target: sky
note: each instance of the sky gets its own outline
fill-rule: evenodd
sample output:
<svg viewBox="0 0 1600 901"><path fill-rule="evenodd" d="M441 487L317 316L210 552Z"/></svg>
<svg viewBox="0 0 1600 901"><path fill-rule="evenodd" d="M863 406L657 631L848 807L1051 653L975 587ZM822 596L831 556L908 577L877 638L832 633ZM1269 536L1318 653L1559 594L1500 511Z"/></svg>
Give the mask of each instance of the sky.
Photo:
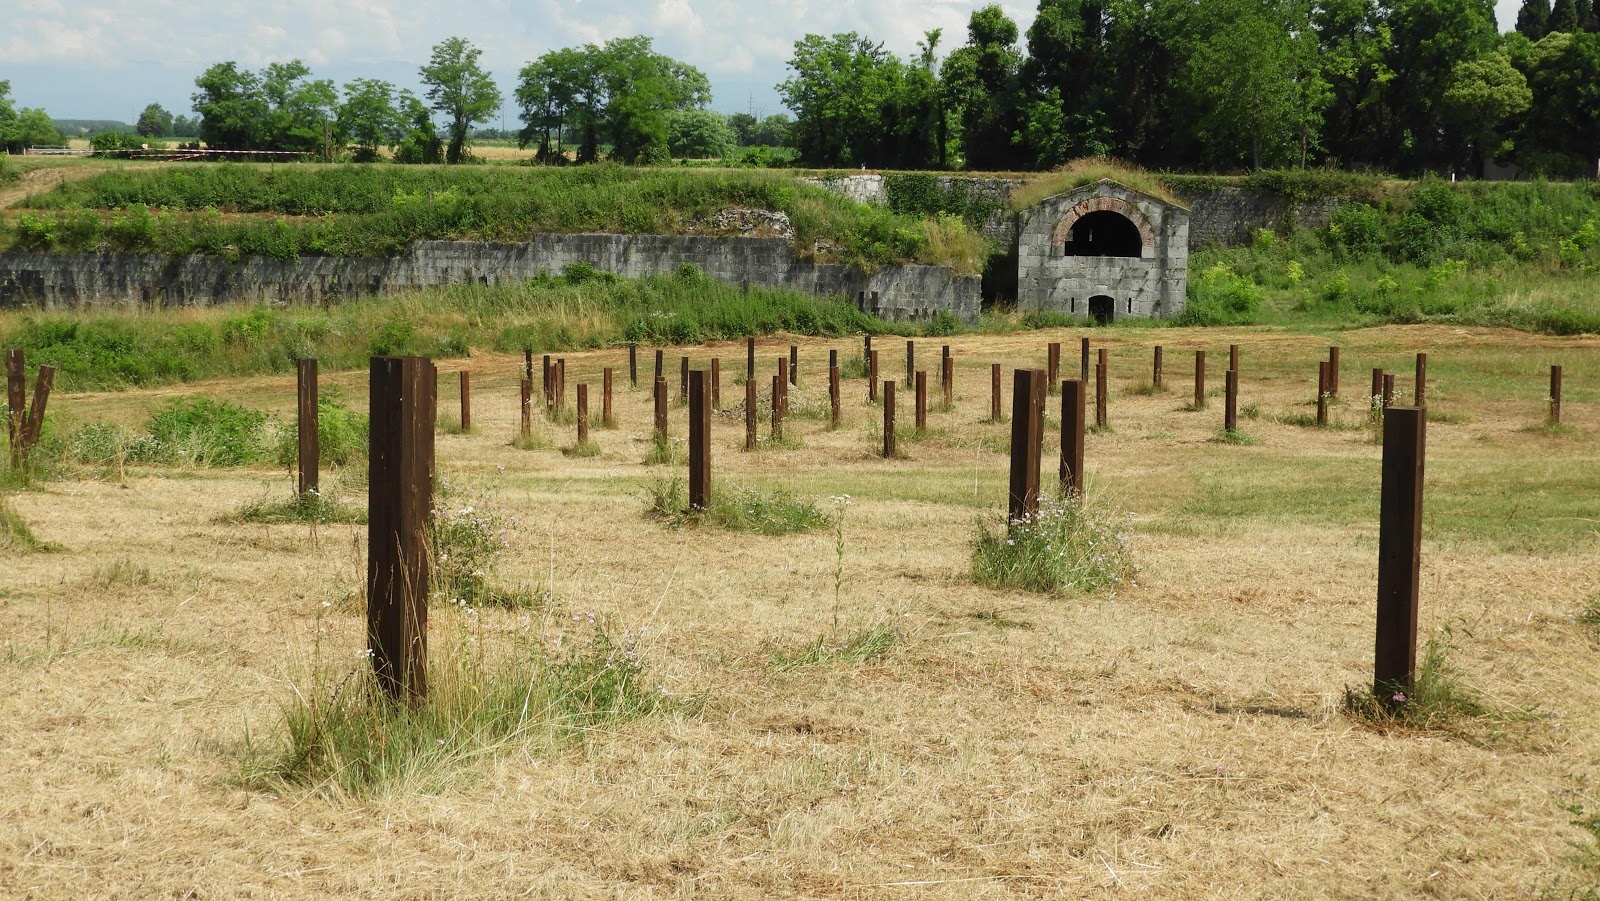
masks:
<svg viewBox="0 0 1600 901"><path fill-rule="evenodd" d="M657 50L702 69L712 81L715 110L768 115L784 111L774 86L785 78L794 42L808 33L856 32L883 42L890 52L910 57L925 31L942 27L941 55L964 42L967 17L989 0L502 0L458 0L452 3L390 0L26 0L4 15L9 27L0 36L0 80L9 80L18 107L43 107L55 118L135 120L146 104L157 101L174 114L188 114L194 78L213 63L233 60L250 69L299 57L320 77L342 84L355 77L376 77L415 89L418 66L427 61L433 45L450 36L462 36L484 50L482 60L509 100L520 67L549 50L637 34L652 36ZM1038 0L1001 0L1001 4L1025 32ZM1497 13L1502 30L1513 25L1519 0L1498 0ZM507 103L504 124L516 128L516 109Z"/></svg>

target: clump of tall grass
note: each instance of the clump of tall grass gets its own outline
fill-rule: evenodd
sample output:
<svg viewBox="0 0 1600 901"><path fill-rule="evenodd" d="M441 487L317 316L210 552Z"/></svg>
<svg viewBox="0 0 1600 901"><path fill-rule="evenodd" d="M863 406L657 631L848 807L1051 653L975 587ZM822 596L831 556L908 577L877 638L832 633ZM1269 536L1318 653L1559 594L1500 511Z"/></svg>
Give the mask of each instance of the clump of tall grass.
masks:
<svg viewBox="0 0 1600 901"><path fill-rule="evenodd" d="M1131 527L1119 510L1092 506L1075 497L1041 500L1036 515L1021 522L979 522L971 566L974 583L999 588L1015 588L1046 594L1079 595L1116 587L1131 579L1134 569L1130 545Z"/></svg>
<svg viewBox="0 0 1600 901"><path fill-rule="evenodd" d="M332 797L439 791L476 772L484 762L505 751L552 753L601 727L652 714L674 705L673 698L649 678L644 628L626 633L592 614L578 614L563 622L553 617L514 633L497 635L483 628L474 610L457 606L433 617L435 633L454 620L459 629L456 643L434 642L430 648L427 700L414 706L396 703L381 692L365 656L349 670L319 659L282 707L278 731L264 744L247 730L241 765L245 783L268 788L303 788Z"/></svg>
<svg viewBox="0 0 1600 901"><path fill-rule="evenodd" d="M0 494L0 550L22 553L32 553L49 550L53 547L39 540L6 495Z"/></svg>
<svg viewBox="0 0 1600 901"><path fill-rule="evenodd" d="M344 466L352 464L364 465L367 458L369 431L369 415L348 408L341 393L335 386L324 386L319 389L317 430L319 462L323 465ZM298 417L291 417L278 431L275 452L277 463L292 470L298 463Z"/></svg>
<svg viewBox="0 0 1600 901"><path fill-rule="evenodd" d="M906 631L896 622L880 622L845 635L830 636L821 635L809 642L796 646L778 648L772 655L772 665L777 669L785 671L828 665L860 665L877 661L888 656L906 637Z"/></svg>
<svg viewBox="0 0 1600 901"><path fill-rule="evenodd" d="M493 583L500 559L510 547L510 535L518 520L500 512L491 493L486 490L466 487L448 478L439 478L437 482L433 510L428 522L430 556L432 567L430 591L436 599L469 605L521 606L511 600L522 593L501 591Z"/></svg>
<svg viewBox="0 0 1600 901"><path fill-rule="evenodd" d="M128 448L128 459L137 462L224 467L246 465L263 461L267 457L270 420L266 413L204 396L176 399L150 417L146 435L137 437Z"/></svg>
<svg viewBox="0 0 1600 901"><path fill-rule="evenodd" d="M727 485L715 487L705 509L689 510L687 492L682 478L656 480L646 488L649 514L675 528L702 526L763 535L782 535L815 530L831 525L832 519L820 510L814 501L798 498L785 490Z"/></svg>
<svg viewBox="0 0 1600 901"><path fill-rule="evenodd" d="M1011 205L1014 210L1025 210L1052 196L1104 179L1111 180L1171 203L1180 203L1159 177L1136 166L1113 158L1103 156L1082 158L1070 161L1054 170L1029 176L1011 195Z"/></svg>
<svg viewBox="0 0 1600 901"><path fill-rule="evenodd" d="M363 524L367 522L366 509L358 504L347 503L331 493L311 490L304 492L293 492L287 497L264 497L245 504L233 518L241 522L264 524L285 524L296 523L319 524Z"/></svg>
<svg viewBox="0 0 1600 901"><path fill-rule="evenodd" d="M1449 664L1448 654L1453 636L1448 628L1441 636L1427 639L1410 690L1346 689L1343 707L1346 714L1382 732L1435 733L1463 739L1475 744L1487 744L1506 738L1513 727L1526 725L1541 718L1530 709L1503 710L1490 703L1476 690L1464 683Z"/></svg>

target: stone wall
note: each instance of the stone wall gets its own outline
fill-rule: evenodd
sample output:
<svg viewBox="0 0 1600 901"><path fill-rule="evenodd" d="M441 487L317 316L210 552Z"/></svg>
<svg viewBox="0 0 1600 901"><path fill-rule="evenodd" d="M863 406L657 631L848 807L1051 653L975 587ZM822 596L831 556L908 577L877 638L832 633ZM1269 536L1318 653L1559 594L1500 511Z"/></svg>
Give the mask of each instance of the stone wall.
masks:
<svg viewBox="0 0 1600 901"><path fill-rule="evenodd" d="M939 312L949 312L970 323L978 320L981 280L976 276L955 276L948 268L918 265L887 266L869 273L853 266L815 263L797 258L787 240L779 238L586 234L566 235L545 234L519 244L442 241L418 242L407 255L390 258L301 257L283 261L254 257L235 262L204 256L14 253L0 254L0 308L52 308L110 306L201 306L219 303L296 304L446 285L515 283L580 262L630 278L672 273L685 264L695 265L710 277L731 284L756 285L855 298L863 308L891 321L927 321Z"/></svg>
<svg viewBox="0 0 1600 901"><path fill-rule="evenodd" d="M1017 218L1009 207L1010 195L1022 183L1022 179L994 178L976 178L960 176L936 176L932 179L940 191L949 191L954 186L959 186L995 207L995 212L981 225L980 232L1000 246L1012 246L1016 240ZM850 176L805 178L801 180L827 189L859 203L889 206L889 189L886 176L878 174L849 175Z"/></svg>

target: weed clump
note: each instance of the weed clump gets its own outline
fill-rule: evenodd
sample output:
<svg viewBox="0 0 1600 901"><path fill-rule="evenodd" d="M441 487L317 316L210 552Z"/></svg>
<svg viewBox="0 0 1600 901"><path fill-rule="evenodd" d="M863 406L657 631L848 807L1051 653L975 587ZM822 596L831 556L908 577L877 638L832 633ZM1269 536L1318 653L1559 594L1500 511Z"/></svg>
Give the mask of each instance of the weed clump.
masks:
<svg viewBox="0 0 1600 901"><path fill-rule="evenodd" d="M341 466L365 462L368 450L369 419L367 415L351 409L344 403L342 395L336 388L329 386L320 389L318 395L318 461L324 465ZM276 447L276 460L280 465L293 469L298 461L298 418L292 418L278 432Z"/></svg>
<svg viewBox="0 0 1600 901"><path fill-rule="evenodd" d="M1462 682L1449 665L1448 656L1450 632L1446 629L1444 638L1430 638L1425 644L1410 691L1390 690L1379 692L1346 688L1343 709L1346 714L1384 733L1397 732L1446 735L1480 745L1490 744L1506 737L1510 727L1540 718L1530 710L1505 711L1493 706L1476 691Z"/></svg>
<svg viewBox="0 0 1600 901"><path fill-rule="evenodd" d="M1071 497L1059 500L1041 501L1038 512L1029 520L1012 523L979 523L972 559L972 576L974 583L999 588L1014 588L1046 594L1080 595L1119 586L1132 577L1134 570L1129 540L1132 531L1126 519L1112 508L1098 509Z"/></svg>
<svg viewBox="0 0 1600 901"><path fill-rule="evenodd" d="M702 526L770 536L812 531L829 525L832 521L814 502L798 499L782 489L760 489L731 485L712 492L708 508L695 510L688 509L687 492L681 477L668 480L660 480L647 487L648 514L676 528Z"/></svg>
<svg viewBox="0 0 1600 901"><path fill-rule="evenodd" d="M282 499L262 498L247 504L236 514L236 521L261 524L286 524L295 523L318 524L363 524L367 522L366 510L360 506L347 503L332 495L316 491L305 491Z"/></svg>
<svg viewBox="0 0 1600 901"><path fill-rule="evenodd" d="M24 553L31 553L50 550L51 546L39 540L26 522L11 503L9 497L0 494L0 550Z"/></svg>
<svg viewBox="0 0 1600 901"><path fill-rule="evenodd" d="M496 511L488 492L467 490L442 477L438 482L433 510L428 522L432 571L430 589L434 598L464 605L507 604L507 595L496 590L491 582L500 558L510 548L509 535L516 521Z"/></svg>
<svg viewBox="0 0 1600 901"><path fill-rule="evenodd" d="M843 636L820 636L802 645L777 650L772 657L772 664L776 669L788 671L812 667L835 665L863 665L886 657L906 638L906 632L896 623L879 623Z"/></svg>

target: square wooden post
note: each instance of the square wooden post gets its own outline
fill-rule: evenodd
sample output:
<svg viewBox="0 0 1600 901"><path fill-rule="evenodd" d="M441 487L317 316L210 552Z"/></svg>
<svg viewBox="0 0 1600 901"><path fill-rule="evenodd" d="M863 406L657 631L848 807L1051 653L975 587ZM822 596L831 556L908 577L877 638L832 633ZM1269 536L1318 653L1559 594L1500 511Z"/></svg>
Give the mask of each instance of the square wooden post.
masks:
<svg viewBox="0 0 1600 901"><path fill-rule="evenodd" d="M918 433L925 432L927 428L927 385L926 372L920 371L915 374L915 426Z"/></svg>
<svg viewBox="0 0 1600 901"><path fill-rule="evenodd" d="M788 384L798 386L798 363L799 361L797 345L789 345L788 369L789 373L788 380Z"/></svg>
<svg viewBox="0 0 1600 901"><path fill-rule="evenodd" d="M830 423L833 428L837 428L841 424L842 414L842 404L840 374L836 351L830 351L829 378L830 413Z"/></svg>
<svg viewBox="0 0 1600 901"><path fill-rule="evenodd" d="M1157 390L1163 389L1163 347L1160 345L1156 345L1153 350L1152 387Z"/></svg>
<svg viewBox="0 0 1600 901"><path fill-rule="evenodd" d="M656 349L654 356L654 379L660 379L664 378L664 351L661 349Z"/></svg>
<svg viewBox="0 0 1600 901"><path fill-rule="evenodd" d="M714 356L710 363L710 387L711 409L715 411L721 409L720 398L720 359Z"/></svg>
<svg viewBox="0 0 1600 901"><path fill-rule="evenodd" d="M777 363L777 380L774 392L774 405L782 408L783 413L787 415L788 407L789 366L787 358L779 356Z"/></svg>
<svg viewBox="0 0 1600 901"><path fill-rule="evenodd" d="M879 398L878 379L879 368L878 363L878 351L874 350L869 353L868 362L868 376L869 402L877 402Z"/></svg>
<svg viewBox="0 0 1600 901"><path fill-rule="evenodd" d="M524 377L531 381L533 377L533 349L530 347L524 349L524 356L525 368ZM549 357L545 356L545 362L546 372L548 369Z"/></svg>
<svg viewBox="0 0 1600 901"><path fill-rule="evenodd" d="M913 383L915 375L915 344L914 340L907 340L906 345L906 380L907 384Z"/></svg>
<svg viewBox="0 0 1600 901"><path fill-rule="evenodd" d="M1002 368L1000 363L991 363L991 422L1000 422L1003 417L1002 378Z"/></svg>
<svg viewBox="0 0 1600 901"><path fill-rule="evenodd" d="M1329 360L1330 372L1327 392L1331 397L1338 398L1340 390L1341 349L1336 346L1329 346Z"/></svg>
<svg viewBox="0 0 1600 901"><path fill-rule="evenodd" d="M416 357L376 357L371 360L369 394L369 455L367 604L369 649L379 687L389 698L416 706L427 695L427 601L429 589L428 524L433 495L436 369L430 360ZM531 394L531 379L523 379Z"/></svg>
<svg viewBox="0 0 1600 901"><path fill-rule="evenodd" d="M556 381L556 408L558 412L565 410L565 383L566 367L564 358L558 358L555 365Z"/></svg>
<svg viewBox="0 0 1600 901"><path fill-rule="evenodd" d="M6 351L7 374L7 394L9 411L8 428L8 439L10 443L13 468L21 469L24 461L24 442L23 438L26 409L26 373L24 352L20 349L10 349Z"/></svg>
<svg viewBox="0 0 1600 901"><path fill-rule="evenodd" d="M589 442L588 391L587 383L581 383L576 386L577 441L580 446Z"/></svg>
<svg viewBox="0 0 1600 901"><path fill-rule="evenodd" d="M1107 411L1109 393L1108 376L1108 351L1104 348L1099 348L1096 383L1096 424L1098 429L1105 429L1108 424Z"/></svg>
<svg viewBox="0 0 1600 901"><path fill-rule="evenodd" d="M756 367L756 339L752 336L747 338L746 344L747 366L746 381L751 382L754 380Z"/></svg>
<svg viewBox="0 0 1600 901"><path fill-rule="evenodd" d="M1548 421L1552 424L1559 424L1561 420L1562 394L1562 366L1553 364L1550 368L1550 383L1548 407Z"/></svg>
<svg viewBox="0 0 1600 901"><path fill-rule="evenodd" d="M1239 346L1236 344L1230 344L1229 349L1229 369L1233 371L1238 371L1239 367Z"/></svg>
<svg viewBox="0 0 1600 901"><path fill-rule="evenodd" d="M1380 368L1373 368L1372 373L1372 382L1369 397L1369 408L1375 411L1380 410L1387 406L1383 399L1385 376L1384 370Z"/></svg>
<svg viewBox="0 0 1600 901"><path fill-rule="evenodd" d="M687 403L688 398L690 362L688 357L686 356L680 358L680 385L679 398L680 402Z"/></svg>
<svg viewBox="0 0 1600 901"><path fill-rule="evenodd" d="M1042 450L1043 417L1045 400L1045 372L1041 370L1019 369L1014 372L1012 427L1008 517L1012 523L1027 521L1036 516L1039 500L1039 478Z"/></svg>
<svg viewBox="0 0 1600 901"><path fill-rule="evenodd" d="M1085 449L1086 415L1086 387L1082 381L1062 381L1061 390L1062 394L1061 431L1060 489L1064 497L1071 499L1081 499L1083 492L1083 473Z"/></svg>
<svg viewBox="0 0 1600 901"><path fill-rule="evenodd" d="M1230 369L1225 372L1225 430L1229 432L1237 432L1238 396L1238 370Z"/></svg>
<svg viewBox="0 0 1600 901"><path fill-rule="evenodd" d="M1090 341L1086 336L1081 339L1081 363L1080 380L1087 384L1089 380L1090 366L1091 356Z"/></svg>
<svg viewBox="0 0 1600 901"><path fill-rule="evenodd" d="M1426 406L1427 360L1427 353L1423 352L1416 353L1415 372L1414 399L1414 406Z"/></svg>
<svg viewBox="0 0 1600 901"><path fill-rule="evenodd" d="M613 405L613 371L609 366L603 369L602 394L602 428L613 428L615 424Z"/></svg>
<svg viewBox="0 0 1600 901"><path fill-rule="evenodd" d="M555 408L555 373L552 355L546 354L542 356L541 389L543 393L547 416L553 413ZM531 381L531 374L528 379Z"/></svg>
<svg viewBox="0 0 1600 901"><path fill-rule="evenodd" d="M466 370L460 370L459 375L459 406L461 426L463 433L471 432L471 398L470 373Z"/></svg>
<svg viewBox="0 0 1600 901"><path fill-rule="evenodd" d="M302 359L297 362L297 411L298 491L301 495L317 492L319 488L319 425L318 390L318 361L314 359Z"/></svg>
<svg viewBox="0 0 1600 901"><path fill-rule="evenodd" d="M1423 407L1391 407L1382 412L1384 416L1374 683L1374 693L1383 703L1398 704L1412 691L1415 675L1426 432L1426 413Z"/></svg>
<svg viewBox="0 0 1600 901"><path fill-rule="evenodd" d="M745 420L746 432L745 451L756 451L758 444L758 398L757 383L752 379L748 379L745 383Z"/></svg>
<svg viewBox="0 0 1600 901"><path fill-rule="evenodd" d="M1387 409L1393 406L1395 378L1393 374L1384 373L1381 398L1382 408Z"/></svg>
<svg viewBox="0 0 1600 901"><path fill-rule="evenodd" d="M521 416L519 435L525 439L531 437L532 380L525 378L521 382L520 404Z"/></svg>
<svg viewBox="0 0 1600 901"><path fill-rule="evenodd" d="M1056 384L1059 374L1061 354L1061 344L1057 342L1049 342L1047 346L1047 379L1052 387Z"/></svg>
<svg viewBox="0 0 1600 901"><path fill-rule="evenodd" d="M665 377L659 376L655 378L653 399L654 407L654 439L656 443L664 445L668 439L668 387Z"/></svg>
<svg viewBox="0 0 1600 901"><path fill-rule="evenodd" d="M1329 394L1329 388L1331 365L1330 361L1322 361L1319 365L1319 373L1316 403L1316 421L1318 426L1326 426Z"/></svg>
<svg viewBox="0 0 1600 901"><path fill-rule="evenodd" d="M784 374L780 373L773 376L772 385L771 424L771 437L775 442L783 439L783 417L784 413L782 395Z"/></svg>
<svg viewBox="0 0 1600 901"><path fill-rule="evenodd" d="M1205 350L1197 350L1195 354L1194 391L1193 405L1196 410L1203 409L1205 405L1206 354Z"/></svg>
<svg viewBox="0 0 1600 901"><path fill-rule="evenodd" d="M711 401L707 373L701 369L690 373L689 400L689 505L691 509L706 509L709 505L711 478L710 454L711 416Z"/></svg>
<svg viewBox="0 0 1600 901"><path fill-rule="evenodd" d="M628 346L628 357L630 384L631 388L637 388L638 383L637 362L637 345L631 342Z"/></svg>
<svg viewBox="0 0 1600 901"><path fill-rule="evenodd" d="M37 372L32 399L23 428L21 441L24 457L28 456L37 444L42 433L43 422L53 383L54 366L41 365Z"/></svg>
<svg viewBox="0 0 1600 901"><path fill-rule="evenodd" d="M883 457L890 460L896 456L895 417L896 408L895 397L895 383L892 379L883 383Z"/></svg>

